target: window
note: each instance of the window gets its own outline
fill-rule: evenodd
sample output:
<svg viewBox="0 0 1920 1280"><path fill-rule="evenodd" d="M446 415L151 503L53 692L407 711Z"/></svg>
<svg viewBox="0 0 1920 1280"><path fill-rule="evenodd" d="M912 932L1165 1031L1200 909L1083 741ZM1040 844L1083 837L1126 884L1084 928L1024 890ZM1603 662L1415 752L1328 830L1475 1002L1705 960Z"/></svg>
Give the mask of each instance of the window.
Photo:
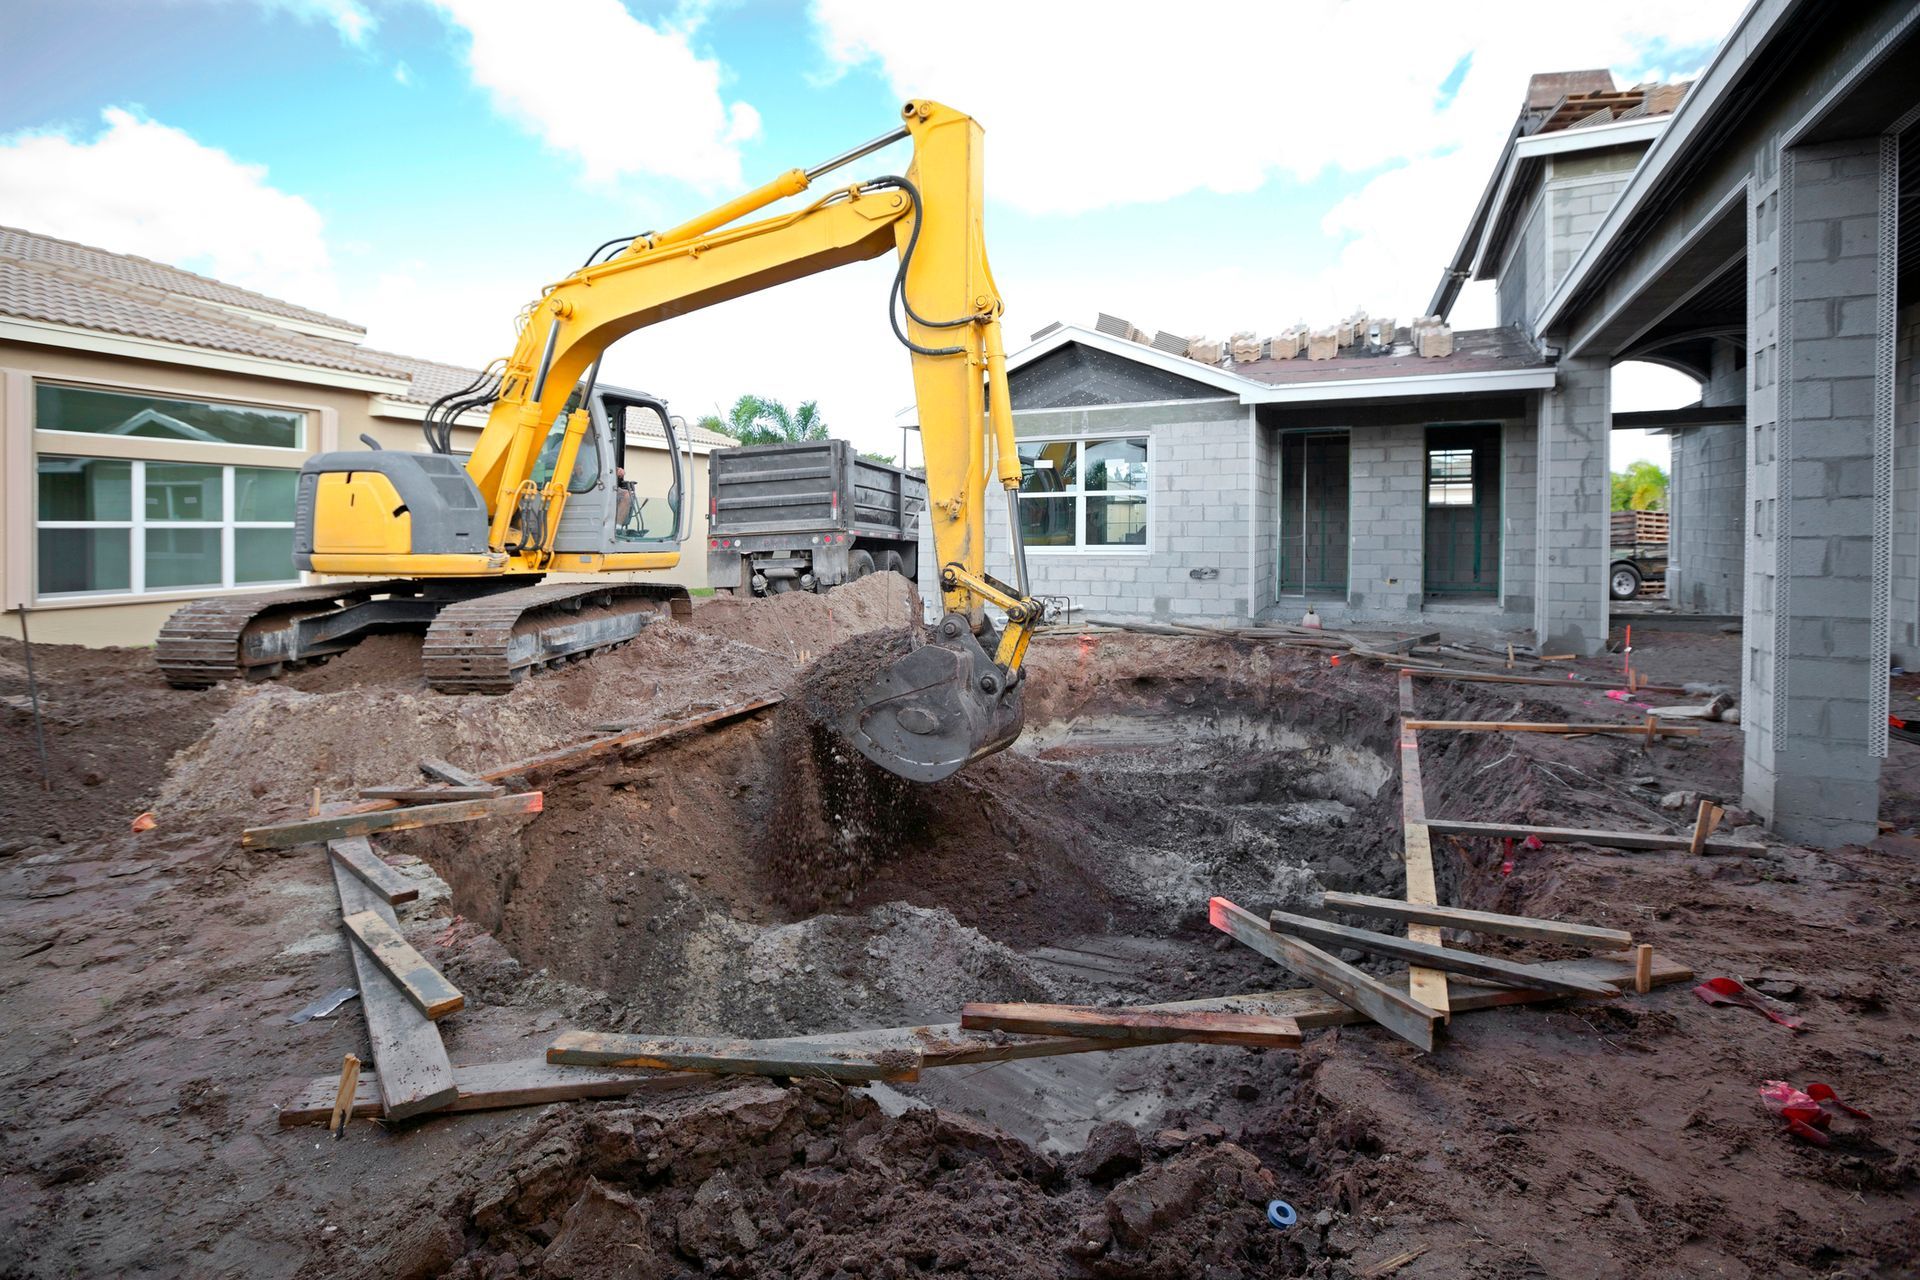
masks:
<svg viewBox="0 0 1920 1280"><path fill-rule="evenodd" d="M1144 548L1148 545L1148 443L1145 437L1019 442L1018 449L1023 474L1018 498L1023 542L1033 548L1105 549Z"/></svg>
<svg viewBox="0 0 1920 1280"><path fill-rule="evenodd" d="M133 593L285 583L299 578L292 561L296 471L279 469L43 455L37 460L37 593L41 598L98 593Z"/></svg>
<svg viewBox="0 0 1920 1280"><path fill-rule="evenodd" d="M1473 449L1432 449L1428 456L1428 506L1474 506Z"/></svg>
<svg viewBox="0 0 1920 1280"><path fill-rule="evenodd" d="M201 443L287 449L304 447L305 414L296 411L168 398L38 382L35 388L35 426L40 430Z"/></svg>

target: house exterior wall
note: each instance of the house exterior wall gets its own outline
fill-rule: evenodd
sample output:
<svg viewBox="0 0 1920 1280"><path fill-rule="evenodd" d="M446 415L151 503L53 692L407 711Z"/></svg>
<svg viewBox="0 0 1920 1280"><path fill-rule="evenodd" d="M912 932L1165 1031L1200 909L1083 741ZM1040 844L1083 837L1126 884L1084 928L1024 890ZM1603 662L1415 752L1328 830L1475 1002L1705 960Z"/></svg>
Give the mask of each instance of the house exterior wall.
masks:
<svg viewBox="0 0 1920 1280"><path fill-rule="evenodd" d="M1555 156L1547 184L1547 285L1541 292L1540 302L1557 286L1591 239L1625 185L1645 148L1633 146Z"/></svg>
<svg viewBox="0 0 1920 1280"><path fill-rule="evenodd" d="M1893 563L1892 567L1891 645L1893 660L1910 671L1920 667L1920 302L1911 302L1899 309L1896 318L1895 418Z"/></svg>
<svg viewBox="0 0 1920 1280"><path fill-rule="evenodd" d="M1743 424L1731 423L1677 429L1671 437L1672 451L1669 596L1682 611L1737 615L1742 609L1744 591L1746 434Z"/></svg>
<svg viewBox="0 0 1920 1280"><path fill-rule="evenodd" d="M1076 611L1132 618L1246 620L1250 612L1254 445L1248 410L1234 399L1178 403L1014 411L1018 438L1140 436L1148 437L1149 541L1145 550L1028 549L1030 587L1036 595L1068 597ZM1003 489L989 484L986 515L988 572L1007 581L1013 578ZM922 522L920 584L929 613L939 610L937 578L930 538Z"/></svg>
<svg viewBox="0 0 1920 1280"><path fill-rule="evenodd" d="M1514 240L1495 279L1498 325L1532 334L1534 318L1545 294L1547 204L1543 194L1535 202Z"/></svg>
<svg viewBox="0 0 1920 1280"><path fill-rule="evenodd" d="M34 609L32 633L36 640L97 646L151 644L167 617L184 601L271 588L255 586L40 598L36 586L37 459L40 454L297 470L312 455L334 449L359 449L365 433L390 450L417 451L425 447L418 422L384 412L371 392L33 344L0 341L0 604L10 611L24 603ZM34 385L41 380L68 383L112 391L293 409L306 414L306 436L298 449L273 449L157 439L36 431ZM680 572L618 575L623 579L658 578L691 586L705 586L705 454L695 455L694 524ZM635 476L642 495L666 493L668 460L663 449L646 445L636 456ZM455 450L470 449L478 436L477 428L457 427ZM18 635L17 616L4 623L5 633Z"/></svg>

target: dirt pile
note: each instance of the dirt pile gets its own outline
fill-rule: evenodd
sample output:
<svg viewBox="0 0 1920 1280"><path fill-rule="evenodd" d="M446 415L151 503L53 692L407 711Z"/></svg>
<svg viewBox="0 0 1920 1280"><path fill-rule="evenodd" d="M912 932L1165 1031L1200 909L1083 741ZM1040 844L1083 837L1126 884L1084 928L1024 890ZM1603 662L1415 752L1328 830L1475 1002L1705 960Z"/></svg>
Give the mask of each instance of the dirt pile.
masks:
<svg viewBox="0 0 1920 1280"><path fill-rule="evenodd" d="M914 585L898 573L880 572L820 595L797 591L764 597L717 596L699 601L689 626L779 655L798 665L804 665L846 639L868 631L914 625L921 619L921 600Z"/></svg>
<svg viewBox="0 0 1920 1280"><path fill-rule="evenodd" d="M376 1264L398 1277L444 1274L464 1280L520 1276L903 1276L933 1271L989 1278L1088 1274L1114 1278L1276 1273L1287 1239L1265 1223L1262 1210L1278 1184L1257 1158L1210 1127L1157 1133L1126 1162L1064 1162L968 1118L930 1109L889 1116L868 1097L811 1081L788 1088L743 1084L588 1112L556 1113L511 1148L487 1152L468 1189L442 1196L436 1212Z"/></svg>

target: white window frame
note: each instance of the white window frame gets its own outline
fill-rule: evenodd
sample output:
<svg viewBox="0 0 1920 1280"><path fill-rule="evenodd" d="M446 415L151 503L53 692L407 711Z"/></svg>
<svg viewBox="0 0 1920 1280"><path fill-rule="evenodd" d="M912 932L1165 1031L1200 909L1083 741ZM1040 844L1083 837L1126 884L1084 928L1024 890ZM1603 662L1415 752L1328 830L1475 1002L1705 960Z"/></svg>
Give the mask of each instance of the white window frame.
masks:
<svg viewBox="0 0 1920 1280"><path fill-rule="evenodd" d="M298 584L302 577L289 561L287 578L245 583L235 582L236 531L246 529L293 529L296 521L244 521L234 518L236 469L298 471L247 464L203 463L185 459L154 460L160 465L218 466L221 472L222 521L148 521L146 514L146 460L84 454L43 453L35 454L33 478L33 573L35 601L51 603L150 595L162 597L236 588L261 589ZM129 586L93 590L43 593L40 585L39 532L44 529L112 529L129 531ZM42 520L39 515L39 462L48 458L69 458L86 462L126 462L130 468L130 520ZM178 529L220 529L221 574L219 583L168 585L149 592L145 584L147 530L151 526L166 531ZM85 437L88 433L61 433Z"/></svg>
<svg viewBox="0 0 1920 1280"><path fill-rule="evenodd" d="M1150 430L1122 430L1017 436L1016 445L1073 442L1077 447L1076 463L1082 463L1086 444L1122 440L1141 440L1145 443L1148 482L1144 495L1146 510L1146 541L1141 544L1086 544L1085 499L1090 496L1127 496L1132 490L1105 490L1090 492L1078 483L1072 490L1053 494L1023 494L1017 490L1008 497L1012 501L1070 498L1074 500L1075 518L1074 522L1075 544L1071 546L1051 546L1030 544L1025 548L1028 555L1105 556L1143 557L1151 554L1157 513L1154 482L1157 470L1155 435Z"/></svg>
<svg viewBox="0 0 1920 1280"><path fill-rule="evenodd" d="M72 441L122 440L156 442L170 449L176 447L191 450L257 449L300 456L311 455L310 437L315 428L312 411L300 407L194 394L126 387L53 377L34 377L31 391L35 432ZM167 400L291 415L299 420L296 443L292 446L251 444L223 441L201 441L163 437L123 436L109 433L76 431L41 426L38 421L37 392L42 386L95 392L136 399Z"/></svg>

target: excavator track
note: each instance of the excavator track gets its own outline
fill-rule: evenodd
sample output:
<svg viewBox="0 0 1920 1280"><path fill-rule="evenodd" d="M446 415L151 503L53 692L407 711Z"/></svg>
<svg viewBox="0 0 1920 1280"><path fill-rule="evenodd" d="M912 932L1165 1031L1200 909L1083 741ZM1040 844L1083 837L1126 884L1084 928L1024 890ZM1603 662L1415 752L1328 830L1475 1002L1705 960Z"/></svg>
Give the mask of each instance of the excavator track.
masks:
<svg viewBox="0 0 1920 1280"><path fill-rule="evenodd" d="M326 618L341 616L382 596L395 597L394 608L410 612L419 589L416 583L400 580L331 584L193 601L176 610L159 632L155 658L169 685L180 688L203 688L234 678L269 679L281 674L287 664L325 657L349 647L354 639L324 636Z"/></svg>
<svg viewBox="0 0 1920 1280"><path fill-rule="evenodd" d="M422 648L422 666L431 688L449 694L501 694L509 691L530 672L580 660L631 640L651 622L666 617L690 617L692 601L683 587L640 583L571 582L531 585L445 606L429 626Z"/></svg>

